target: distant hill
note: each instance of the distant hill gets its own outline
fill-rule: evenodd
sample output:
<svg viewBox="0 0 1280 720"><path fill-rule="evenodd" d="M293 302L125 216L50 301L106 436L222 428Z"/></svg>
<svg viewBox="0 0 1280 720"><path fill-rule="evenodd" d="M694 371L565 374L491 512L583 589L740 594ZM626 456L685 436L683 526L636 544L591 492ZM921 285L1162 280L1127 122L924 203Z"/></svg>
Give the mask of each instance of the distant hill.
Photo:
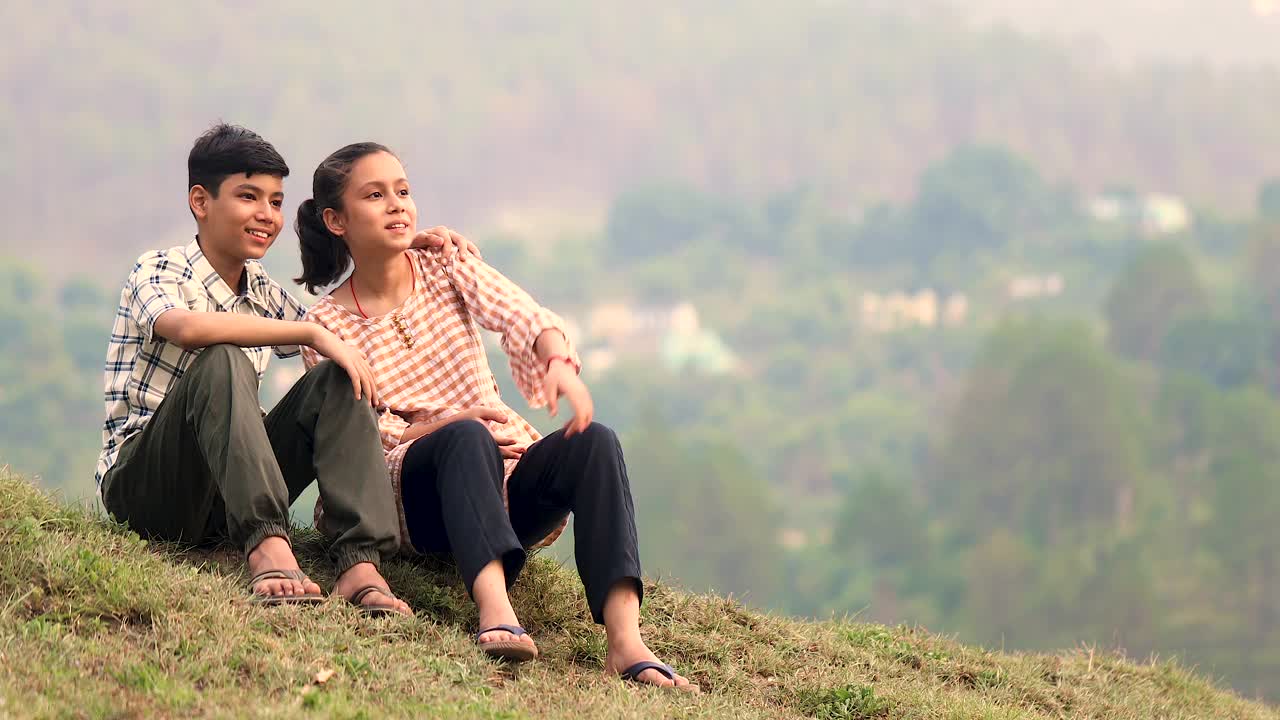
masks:
<svg viewBox="0 0 1280 720"><path fill-rule="evenodd" d="M988 31L940 3L920 5L908 15L885 9L895 3L780 3L761 0L632 3L571 0L532 4L506 0L478 5L438 2L408 4L384 15L359 4L310 2L186 4L70 0L55 3L15 2L0 7L0 127L0 209L6 218L0 251L35 257L61 269L118 267L123 255L184 241L191 227L183 202L185 155L194 136L219 118L249 124L276 142L293 165L287 209L309 194L309 173L325 154L347 142L375 137L401 150L415 182L424 220L475 229L502 215L598 214L622 189L649 178L679 178L719 192L746 195L806 185L840 211L910 194L921 169L959 144L977 141L1008 145L1054 177L1089 188L1125 183L1238 209L1251 204L1260 180L1280 173L1279 71L1179 66L1113 67L1087 47L997 29Z"/></svg>

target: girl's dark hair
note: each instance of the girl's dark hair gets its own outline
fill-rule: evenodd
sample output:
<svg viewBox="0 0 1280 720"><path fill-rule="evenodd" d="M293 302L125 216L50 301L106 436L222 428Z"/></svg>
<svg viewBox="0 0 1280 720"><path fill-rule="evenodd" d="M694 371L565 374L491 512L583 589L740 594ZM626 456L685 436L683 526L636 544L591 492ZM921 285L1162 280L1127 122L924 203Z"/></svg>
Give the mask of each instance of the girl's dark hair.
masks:
<svg viewBox="0 0 1280 720"><path fill-rule="evenodd" d="M304 201L298 208L295 229L298 236L303 270L301 276L294 279L296 283L304 285L309 293L316 294L317 290L333 283L345 272L351 260L349 250L344 240L330 232L321 215L326 208L342 211L342 195L348 183L352 167L362 158L380 152L395 154L383 145L372 142L362 142L345 146L328 156L314 171L312 187L313 197Z"/></svg>

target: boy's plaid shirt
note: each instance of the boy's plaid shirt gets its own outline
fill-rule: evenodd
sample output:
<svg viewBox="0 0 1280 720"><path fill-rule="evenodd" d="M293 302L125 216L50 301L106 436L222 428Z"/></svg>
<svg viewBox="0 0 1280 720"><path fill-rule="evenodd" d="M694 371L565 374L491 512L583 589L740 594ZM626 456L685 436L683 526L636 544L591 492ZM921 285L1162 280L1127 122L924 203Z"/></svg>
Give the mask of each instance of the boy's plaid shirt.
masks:
<svg viewBox="0 0 1280 720"><path fill-rule="evenodd" d="M307 309L266 274L259 261L246 260L241 293L234 293L209 262L195 239L187 245L144 254L138 260L123 287L107 351L104 376L106 418L103 428L103 447L95 474L99 495L104 476L115 461L123 442L140 431L157 409L173 383L180 378L200 350L188 351L154 334L155 321L167 310L179 308L200 312L230 312L291 321L301 320ZM261 381L270 357L266 347L244 348ZM275 347L277 357L290 357L299 354L298 346Z"/></svg>

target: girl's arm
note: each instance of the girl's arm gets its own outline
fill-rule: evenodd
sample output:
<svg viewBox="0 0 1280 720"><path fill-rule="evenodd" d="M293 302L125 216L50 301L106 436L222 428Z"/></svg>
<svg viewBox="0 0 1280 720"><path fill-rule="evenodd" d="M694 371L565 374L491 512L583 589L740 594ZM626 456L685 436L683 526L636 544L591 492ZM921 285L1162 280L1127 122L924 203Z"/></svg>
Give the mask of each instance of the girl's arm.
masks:
<svg viewBox="0 0 1280 720"><path fill-rule="evenodd" d="M543 381L547 373L547 365L553 355L558 355L576 370L580 367L580 360L567 336L563 319L537 303L527 292L478 258L459 254L443 262L471 317L482 327L501 334L501 344L510 360L512 375L518 389L534 409L550 404L554 396L548 398Z"/></svg>

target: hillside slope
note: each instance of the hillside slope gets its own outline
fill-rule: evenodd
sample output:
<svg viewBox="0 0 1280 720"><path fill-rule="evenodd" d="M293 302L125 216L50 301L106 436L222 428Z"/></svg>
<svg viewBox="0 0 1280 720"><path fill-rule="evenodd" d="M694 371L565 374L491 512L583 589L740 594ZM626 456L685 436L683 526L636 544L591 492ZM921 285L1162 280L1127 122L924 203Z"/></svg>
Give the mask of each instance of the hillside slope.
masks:
<svg viewBox="0 0 1280 720"><path fill-rule="evenodd" d="M533 561L518 587L513 602L542 648L544 660L516 669L485 660L468 639L475 618L454 571L442 564L395 562L386 570L394 588L418 610L417 619L368 620L336 600L315 609L253 607L244 600L239 574L228 553L183 553L150 544L81 510L66 508L21 479L0 470L0 717L378 717L511 718L574 717L647 718L1201 718L1279 718L1274 710L1238 698L1168 661L1140 664L1083 650L1054 655L1010 655L969 648L921 631L845 622L800 622L749 612L730 599L687 594L660 583L647 583L643 624L651 646L704 688L702 696L629 687L602 674L603 634L591 625L575 574L543 557ZM305 531L297 537L304 565L326 586L319 538Z"/></svg>

